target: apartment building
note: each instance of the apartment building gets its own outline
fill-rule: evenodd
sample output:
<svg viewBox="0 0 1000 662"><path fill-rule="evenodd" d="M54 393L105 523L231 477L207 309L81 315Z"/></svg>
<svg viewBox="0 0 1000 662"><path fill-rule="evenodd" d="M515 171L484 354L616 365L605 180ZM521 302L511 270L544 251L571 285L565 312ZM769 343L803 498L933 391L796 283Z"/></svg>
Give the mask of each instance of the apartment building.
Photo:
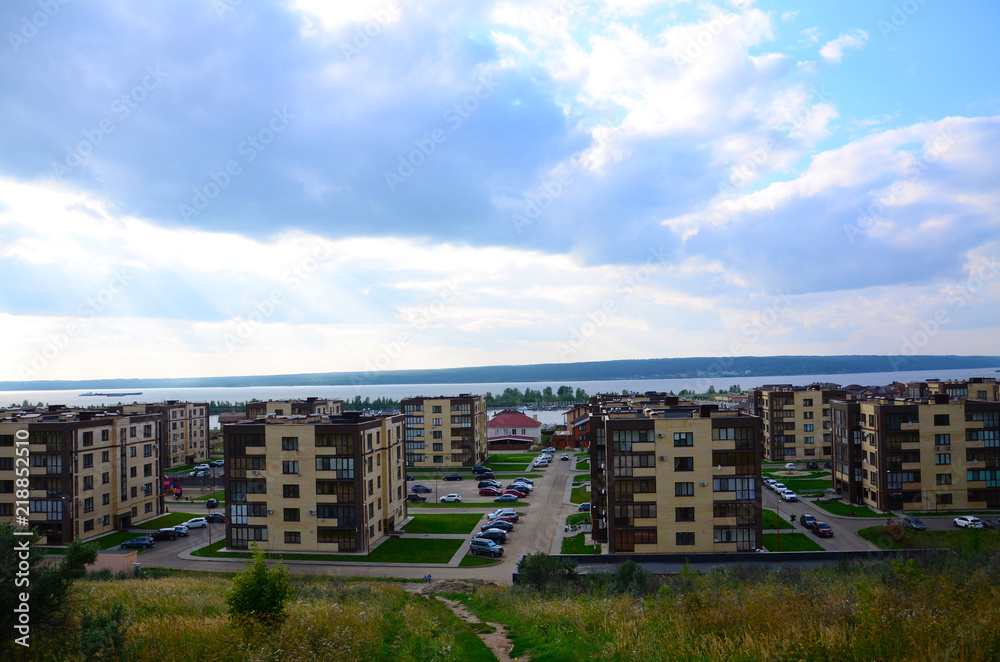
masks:
<svg viewBox="0 0 1000 662"><path fill-rule="evenodd" d="M457 467L470 467L485 462L487 455L487 419L486 400L484 395L462 394L458 396L416 397L403 399L400 404L405 418L405 448L407 466L436 468Z"/></svg>
<svg viewBox="0 0 1000 662"><path fill-rule="evenodd" d="M761 547L762 535L761 493L759 488L761 425L759 418L732 411L720 411L717 405L696 405L662 393L659 397L633 401L626 397L593 398L591 405L591 509L594 523L593 540L607 544L609 552L666 553L751 551Z"/></svg>
<svg viewBox="0 0 1000 662"><path fill-rule="evenodd" d="M123 530L164 513L164 499L161 485L162 469L159 452L161 417L155 414L124 415L117 412L98 412L54 406L0 411L0 521L11 521L17 516L15 501L28 501L30 526L40 531L47 545L69 544L75 537L85 540L117 530ZM19 448L27 448L29 472L26 486L15 472L24 453Z"/></svg>
<svg viewBox="0 0 1000 662"><path fill-rule="evenodd" d="M802 461L829 461L832 451L832 440L830 412L830 401L846 399L847 391L834 384L814 384L807 386L788 385L767 385L750 390L751 412L761 418L763 425L763 459L776 462Z"/></svg>
<svg viewBox="0 0 1000 662"><path fill-rule="evenodd" d="M340 416L343 412L343 401L338 399L323 399L316 397L310 397L304 400L273 400L249 402L246 406L247 418L251 419L264 418L268 416L319 415L327 415Z"/></svg>
<svg viewBox="0 0 1000 662"><path fill-rule="evenodd" d="M945 394L952 398L961 399L974 399L995 402L1000 401L1000 385L995 378L974 377L967 380L945 380L931 379L921 382L910 382L905 385L906 398L925 398L940 394Z"/></svg>
<svg viewBox="0 0 1000 662"><path fill-rule="evenodd" d="M186 402L169 400L164 402L154 403L135 403L114 408L124 414L156 414L160 416L162 424L160 428L162 437L159 441L162 467L165 471L176 467L202 463L208 460L211 453L210 410L208 402Z"/></svg>
<svg viewBox="0 0 1000 662"><path fill-rule="evenodd" d="M921 399L874 399L865 402L831 402L834 442L833 465L834 488L848 501L884 511L958 511L1000 507L1000 403L986 400L956 399L945 393L937 393Z"/></svg>
<svg viewBox="0 0 1000 662"><path fill-rule="evenodd" d="M247 549L254 541L262 550L290 552L364 552L389 534L407 515L403 415L365 416L359 412L346 412L341 415L271 415L256 420L224 426L223 439L226 462L225 487L227 498L226 546L232 549Z"/></svg>

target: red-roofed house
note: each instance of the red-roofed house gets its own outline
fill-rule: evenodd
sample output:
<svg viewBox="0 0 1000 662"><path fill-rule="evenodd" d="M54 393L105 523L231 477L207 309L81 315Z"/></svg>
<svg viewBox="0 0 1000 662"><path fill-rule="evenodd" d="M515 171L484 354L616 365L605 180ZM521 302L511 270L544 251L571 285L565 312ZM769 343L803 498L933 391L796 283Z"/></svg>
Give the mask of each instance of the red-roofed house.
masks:
<svg viewBox="0 0 1000 662"><path fill-rule="evenodd" d="M488 449L493 450L523 450L530 449L532 445L540 444L542 423L520 412L513 410L503 410L487 423L487 433Z"/></svg>
<svg viewBox="0 0 1000 662"><path fill-rule="evenodd" d="M572 433L572 438L571 443L573 447L580 448L588 448L590 443L590 404L581 404L576 406L572 409L564 413L567 426Z"/></svg>

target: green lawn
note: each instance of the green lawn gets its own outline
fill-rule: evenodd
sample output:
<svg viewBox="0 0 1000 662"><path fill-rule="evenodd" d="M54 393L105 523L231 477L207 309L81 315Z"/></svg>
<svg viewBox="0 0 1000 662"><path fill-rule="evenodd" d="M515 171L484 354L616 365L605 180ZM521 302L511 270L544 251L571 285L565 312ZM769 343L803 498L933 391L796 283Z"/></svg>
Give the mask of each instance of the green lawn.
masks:
<svg viewBox="0 0 1000 662"><path fill-rule="evenodd" d="M460 534L471 533L482 519L480 514L452 513L454 514L423 514L414 516L413 520L403 527L404 531L408 533L435 534Z"/></svg>
<svg viewBox="0 0 1000 662"><path fill-rule="evenodd" d="M390 538L381 544L368 555L338 554L269 553L266 557L276 560L315 560L357 563L395 563L399 564L420 563L447 564L463 544L463 540L447 539L422 539ZM193 551L191 555L198 556L225 558L250 558L250 552L223 552L217 551L226 544L224 539L211 545L211 549L207 546Z"/></svg>
<svg viewBox="0 0 1000 662"><path fill-rule="evenodd" d="M590 502L591 500L589 491L584 487L576 487L572 489L571 496L571 503L577 504Z"/></svg>
<svg viewBox="0 0 1000 662"><path fill-rule="evenodd" d="M779 534L763 534L763 545L769 551L822 551L823 549L819 544L808 535L804 533L788 533L780 535L780 550L779 547Z"/></svg>
<svg viewBox="0 0 1000 662"><path fill-rule="evenodd" d="M191 499L194 501L205 501L211 498L215 498L221 502L224 501L224 490L220 490L215 492L210 492L200 493L200 495Z"/></svg>
<svg viewBox="0 0 1000 662"><path fill-rule="evenodd" d="M475 567L493 565L500 563L502 559L496 559L484 556L475 556L468 553L462 560L459 565L459 567Z"/></svg>
<svg viewBox="0 0 1000 662"><path fill-rule="evenodd" d="M575 457L580 458L589 458L590 454L589 452L579 452L574 454Z"/></svg>
<svg viewBox="0 0 1000 662"><path fill-rule="evenodd" d="M827 501L814 501L813 504L835 515L847 516L870 517L895 518L894 514L880 514L864 506L859 506L845 503L839 500L829 500Z"/></svg>
<svg viewBox="0 0 1000 662"><path fill-rule="evenodd" d="M995 549L1000 547L1000 531L985 529L957 529L942 531L916 531L904 530L904 536L898 541L888 534L884 525L862 529L858 532L860 536L883 549L949 549L962 553L973 552L979 549Z"/></svg>
<svg viewBox="0 0 1000 662"><path fill-rule="evenodd" d="M566 523L568 526L578 524L586 523L590 522L590 513L576 513L571 515L567 516Z"/></svg>
<svg viewBox="0 0 1000 662"><path fill-rule="evenodd" d="M780 521L780 525L779 527L777 514L774 510L763 509L763 529L768 530L779 528L783 530L786 529L795 529L793 525L783 518Z"/></svg>
<svg viewBox="0 0 1000 662"><path fill-rule="evenodd" d="M600 554L600 544L588 545L585 541L586 534L583 533L570 537L563 538L561 552L563 554Z"/></svg>
<svg viewBox="0 0 1000 662"><path fill-rule="evenodd" d="M788 488L800 494L811 492L821 492L832 488L832 481L829 477L825 479L797 478L785 478L778 480Z"/></svg>
<svg viewBox="0 0 1000 662"><path fill-rule="evenodd" d="M576 470L585 471L590 471L590 465L589 461L577 461L575 468Z"/></svg>
<svg viewBox="0 0 1000 662"><path fill-rule="evenodd" d="M407 505L410 510L436 508L477 508L492 509L502 507L509 507L515 505L518 507L525 507L531 505L525 501L501 503L496 503L491 500L486 502L439 503L429 501L424 503L408 503Z"/></svg>
<svg viewBox="0 0 1000 662"><path fill-rule="evenodd" d="M135 527L150 530L154 530L167 527L181 525L194 517L189 513L169 513L155 519L140 523Z"/></svg>

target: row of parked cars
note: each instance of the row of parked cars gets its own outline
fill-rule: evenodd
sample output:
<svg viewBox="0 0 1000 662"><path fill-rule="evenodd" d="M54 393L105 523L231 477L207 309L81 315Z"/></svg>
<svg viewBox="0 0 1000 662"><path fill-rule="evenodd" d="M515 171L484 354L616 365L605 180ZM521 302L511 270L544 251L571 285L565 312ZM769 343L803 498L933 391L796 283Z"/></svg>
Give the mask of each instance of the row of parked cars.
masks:
<svg viewBox="0 0 1000 662"><path fill-rule="evenodd" d="M766 477L762 479L765 486L778 494L780 498L786 501L798 501L797 496L793 490L789 489L783 484L771 478Z"/></svg>
<svg viewBox="0 0 1000 662"><path fill-rule="evenodd" d="M809 513L805 513L800 518L800 524L820 537L833 537L833 531L831 526L827 523L819 520L813 515Z"/></svg>
<svg viewBox="0 0 1000 662"><path fill-rule="evenodd" d="M488 556L495 558L504 554L502 543L506 542L507 536L513 531L515 523L519 522L519 515L511 508L501 508L487 515L487 522L482 525L480 532L473 536L470 542L469 553L478 556Z"/></svg>
<svg viewBox="0 0 1000 662"><path fill-rule="evenodd" d="M159 540L174 540L178 537L185 537L189 535L191 529L208 527L209 522L218 523L225 523L225 516L219 513L215 513L204 517L195 517L181 525L170 527L164 527L149 535L143 535L121 543L120 549L136 548L141 549L149 549Z"/></svg>

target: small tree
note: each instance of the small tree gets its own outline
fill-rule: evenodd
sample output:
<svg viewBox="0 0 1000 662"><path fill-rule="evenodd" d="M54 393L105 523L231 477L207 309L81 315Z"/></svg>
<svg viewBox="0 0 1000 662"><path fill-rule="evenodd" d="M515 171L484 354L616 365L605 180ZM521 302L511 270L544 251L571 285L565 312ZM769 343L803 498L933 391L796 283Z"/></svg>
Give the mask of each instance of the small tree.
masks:
<svg viewBox="0 0 1000 662"><path fill-rule="evenodd" d="M252 547L252 560L247 562L243 571L234 576L232 588L226 597L230 618L240 625L259 625L272 626L281 624L286 619L285 606L292 593L292 589L289 582L287 567L279 563L268 568L263 551L254 543Z"/></svg>
<svg viewBox="0 0 1000 662"><path fill-rule="evenodd" d="M543 592L553 583L557 585L573 583L577 578L577 564L571 561L555 559L542 552L538 552L526 556L520 563L518 567L518 576L522 584L533 587Z"/></svg>

